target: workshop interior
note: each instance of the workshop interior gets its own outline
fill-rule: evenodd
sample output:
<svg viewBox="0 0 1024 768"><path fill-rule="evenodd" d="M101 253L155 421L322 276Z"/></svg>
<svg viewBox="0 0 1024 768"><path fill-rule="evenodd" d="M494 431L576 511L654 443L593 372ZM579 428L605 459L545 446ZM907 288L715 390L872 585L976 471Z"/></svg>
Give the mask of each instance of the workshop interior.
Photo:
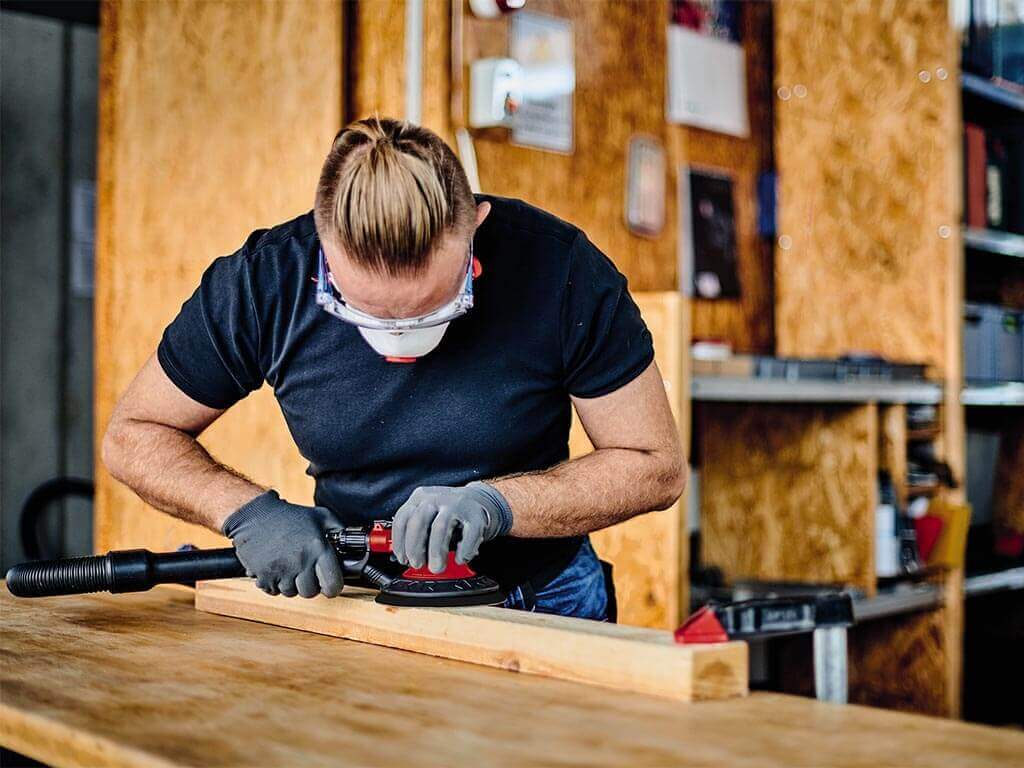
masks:
<svg viewBox="0 0 1024 768"><path fill-rule="evenodd" d="M0 373L0 605L0 756L4 765L456 765L1021 765L1024 725L1024 0L4 0L0 5ZM319 211L323 166L338 132L360 120L383 133L405 123L426 128L450 147L471 191L493 208L477 232L519 216L577 229L623 280L620 302L647 331L685 464L686 487L662 510L650 505L590 534L605 622L545 607L540 581L534 599L469 553L515 536L523 497L477 476L423 486L454 485L485 522L451 522L438 570L400 555L419 521L399 524L395 504L330 518L316 546L340 570L335 596L291 597L266 588L244 536L271 514L262 507L223 533L161 512L105 461L105 438L125 393L190 304L230 301L206 287L218 256L255 252L255 233ZM390 462L382 447L421 438L386 411L388 392L431 392L442 360L460 359L469 378L498 358L504 371L473 399L452 394L430 472L479 431L474 419L547 364L497 327L484 360L444 355L504 289L488 280L487 239L478 234L458 272L460 292L442 321L419 312L377 318L346 303L335 256L322 247L298 282L303 309L277 312L302 338L198 437L199 449L272 494L277 511L329 507L291 392L309 380L278 373L321 342L310 328L346 328L373 369L381 412L369 431L336 436ZM570 466L609 449L581 390L565 386L549 435ZM555 318L588 289L588 272L563 291L520 268L503 282L509 306L548 296ZM531 351L552 340L565 358L568 336L538 311L517 332ZM522 422L542 406L525 404L493 422L510 429L507 451L521 450ZM157 477L175 457L140 448L134 462ZM432 340L424 349L394 341L421 319ZM329 413L358 405L320 402L322 424L356 424ZM575 496L599 507L610 479ZM494 460L522 474L549 469ZM273 331L256 310L260 343ZM613 320L590 335L620 334ZM608 356L633 354L626 338Z"/></svg>

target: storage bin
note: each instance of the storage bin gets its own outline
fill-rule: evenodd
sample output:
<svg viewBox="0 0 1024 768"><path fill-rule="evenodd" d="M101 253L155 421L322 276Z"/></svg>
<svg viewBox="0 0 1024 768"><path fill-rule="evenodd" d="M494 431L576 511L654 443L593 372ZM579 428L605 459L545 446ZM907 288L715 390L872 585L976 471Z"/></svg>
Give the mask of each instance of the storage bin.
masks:
<svg viewBox="0 0 1024 768"><path fill-rule="evenodd" d="M967 380L976 382L1019 381L1024 380L1024 312L992 305L966 303L964 310L963 340L964 354L964 375Z"/></svg>

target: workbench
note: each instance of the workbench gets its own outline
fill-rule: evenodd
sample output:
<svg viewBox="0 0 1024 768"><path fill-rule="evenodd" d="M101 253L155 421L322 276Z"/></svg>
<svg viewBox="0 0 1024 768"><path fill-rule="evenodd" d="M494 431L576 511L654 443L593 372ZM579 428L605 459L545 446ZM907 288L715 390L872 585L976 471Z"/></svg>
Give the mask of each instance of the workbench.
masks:
<svg viewBox="0 0 1024 768"><path fill-rule="evenodd" d="M1019 766L1024 734L944 720L773 694L710 702L684 703L488 668L194 611L191 591L165 586L148 593L17 600L4 591L0 599L3 627L0 652L0 743L10 749L57 766L310 765L419 765L754 766Z"/></svg>

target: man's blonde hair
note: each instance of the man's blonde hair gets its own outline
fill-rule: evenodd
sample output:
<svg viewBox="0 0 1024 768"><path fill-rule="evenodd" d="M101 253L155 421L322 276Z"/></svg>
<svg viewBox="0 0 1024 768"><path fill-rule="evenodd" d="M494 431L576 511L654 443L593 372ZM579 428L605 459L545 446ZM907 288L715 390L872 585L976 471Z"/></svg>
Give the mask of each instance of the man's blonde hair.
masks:
<svg viewBox="0 0 1024 768"><path fill-rule="evenodd" d="M354 122L338 132L323 167L317 189L314 213L319 237L340 247L353 262L376 272L393 276L415 274L424 267L441 236L449 231L470 233L475 217L475 203L464 170L449 146L432 131L406 122L383 118L371 118Z"/></svg>

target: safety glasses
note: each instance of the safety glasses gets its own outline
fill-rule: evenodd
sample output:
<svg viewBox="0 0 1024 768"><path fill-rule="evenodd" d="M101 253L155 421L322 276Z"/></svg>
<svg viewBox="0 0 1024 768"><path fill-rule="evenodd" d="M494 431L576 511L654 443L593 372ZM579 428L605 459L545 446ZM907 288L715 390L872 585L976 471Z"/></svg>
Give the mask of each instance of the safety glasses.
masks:
<svg viewBox="0 0 1024 768"><path fill-rule="evenodd" d="M447 323L465 314L473 305L473 248L471 242L468 257L465 277L460 291L452 300L436 310L423 315L407 318L381 318L356 310L345 302L344 298L332 282L328 265L322 247L319 251L319 258L316 297L317 304L334 317L355 326L373 330L402 331L433 327Z"/></svg>

